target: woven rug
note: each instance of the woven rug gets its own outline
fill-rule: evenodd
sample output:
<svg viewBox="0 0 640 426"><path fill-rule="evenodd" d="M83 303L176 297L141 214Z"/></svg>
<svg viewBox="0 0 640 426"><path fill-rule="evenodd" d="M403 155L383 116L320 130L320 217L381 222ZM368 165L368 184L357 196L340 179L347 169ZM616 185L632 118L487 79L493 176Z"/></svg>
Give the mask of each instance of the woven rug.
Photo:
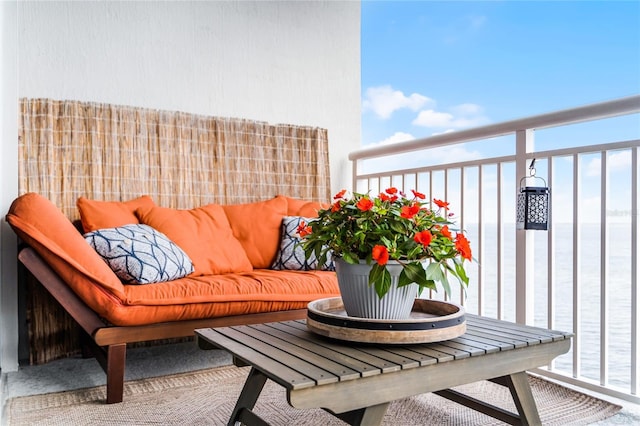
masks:
<svg viewBox="0 0 640 426"><path fill-rule="evenodd" d="M168 376L125 382L124 403L105 405L106 391L105 386L64 392L14 398L6 402L7 425L226 425L249 369L226 366L217 368ZM621 407L568 389L530 375L530 381L543 423L547 425L584 425L604 419L616 413ZM425 394L391 403L383 424L397 426L434 425L501 425L501 422L433 394ZM298 411L287 404L285 389L268 380L254 410L272 425L345 425L342 421L319 409ZM485 381L456 388L456 389L515 412L511 397L506 388Z"/></svg>

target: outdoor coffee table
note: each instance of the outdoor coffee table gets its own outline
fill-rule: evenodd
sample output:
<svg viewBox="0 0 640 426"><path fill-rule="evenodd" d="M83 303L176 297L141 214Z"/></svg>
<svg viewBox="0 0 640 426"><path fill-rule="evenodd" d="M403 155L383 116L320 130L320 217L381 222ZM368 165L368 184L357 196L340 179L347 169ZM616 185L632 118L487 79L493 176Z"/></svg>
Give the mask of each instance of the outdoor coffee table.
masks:
<svg viewBox="0 0 640 426"><path fill-rule="evenodd" d="M569 351L572 334L527 326L466 314L467 332L460 337L437 343L402 345L372 345L334 340L312 333L307 328L304 320L217 328L199 329L195 331L199 347L203 349L224 349L233 355L234 365L252 367L228 424L267 425L265 421L252 411L267 378L286 388L289 404L297 409L322 408L352 425L379 425L391 401L429 392L435 393L511 424L541 424L525 371L548 364L556 357ZM487 379L510 388L518 415L462 394L448 388Z"/></svg>

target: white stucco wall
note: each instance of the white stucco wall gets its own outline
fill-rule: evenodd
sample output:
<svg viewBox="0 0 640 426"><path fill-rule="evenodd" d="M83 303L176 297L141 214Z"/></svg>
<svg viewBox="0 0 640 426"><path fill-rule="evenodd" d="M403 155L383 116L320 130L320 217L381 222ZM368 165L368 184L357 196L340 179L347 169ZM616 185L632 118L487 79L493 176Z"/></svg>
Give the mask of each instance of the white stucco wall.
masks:
<svg viewBox="0 0 640 426"><path fill-rule="evenodd" d="M246 118L270 122L324 127L329 130L332 192L351 185L351 169L346 155L360 146L360 3L352 1L282 1L232 2L213 1L205 2L18 2L18 96L93 101L211 115ZM14 167L0 172L13 179Z"/></svg>
<svg viewBox="0 0 640 426"><path fill-rule="evenodd" d="M17 111L17 77L18 73L17 62L17 2L0 2L0 72L0 368L3 372L16 370L18 366L18 328L17 301L18 294L17 275L17 239L4 218L5 213L18 192L17 135L18 116Z"/></svg>

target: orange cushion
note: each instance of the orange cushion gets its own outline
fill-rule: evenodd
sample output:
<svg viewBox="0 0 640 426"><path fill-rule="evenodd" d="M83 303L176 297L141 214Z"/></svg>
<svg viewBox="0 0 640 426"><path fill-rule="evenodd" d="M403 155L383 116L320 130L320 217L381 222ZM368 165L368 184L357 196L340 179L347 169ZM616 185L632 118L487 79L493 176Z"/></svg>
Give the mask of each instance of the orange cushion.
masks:
<svg viewBox="0 0 640 426"><path fill-rule="evenodd" d="M133 224L138 224L139 220L134 213L136 209L145 207L150 208L155 205L151 197L145 195L125 202L111 201L102 201L90 200L84 197L78 199L76 204L79 211L82 225L85 233L100 229L119 227L124 225Z"/></svg>
<svg viewBox="0 0 640 426"><path fill-rule="evenodd" d="M290 301L310 302L317 299L340 295L335 272L325 271L300 271L256 269L251 272L201 276L195 277L191 276L172 281L143 286L135 285L124 285L127 305L144 305L148 306L163 305L181 305L213 302Z"/></svg>
<svg viewBox="0 0 640 426"><path fill-rule="evenodd" d="M12 203L6 218L19 237L36 250L63 280L69 283L75 283L80 288L82 282L88 278L99 284L103 288L122 299L124 298L124 289L121 282L109 267L95 251L87 243L82 236L65 215L52 202L36 193L28 193L19 197Z"/></svg>
<svg viewBox="0 0 640 426"><path fill-rule="evenodd" d="M189 210L182 210L160 207L155 207L148 209L139 209L135 211L141 223L148 225L164 234L187 253L194 265L195 269L192 276L238 272L247 272L253 269L251 264L239 241L235 239L224 211L220 205L210 204L205 206Z"/></svg>
<svg viewBox="0 0 640 426"><path fill-rule="evenodd" d="M279 196L272 199L255 203L228 205L223 206L235 237L239 240L254 268L266 269L270 267L280 246L280 236L282 220L287 211L287 201L285 197Z"/></svg>
<svg viewBox="0 0 640 426"><path fill-rule="evenodd" d="M144 286L125 285L127 305L110 304L110 311L106 317L114 325L140 325L170 321L223 317L236 315L297 309L304 309L310 301L322 298L340 296L335 272L321 271L287 271L256 270L248 273L187 277L175 281Z"/></svg>
<svg viewBox="0 0 640 426"><path fill-rule="evenodd" d="M330 204L293 198L289 197L285 197L288 203L287 214L289 216L318 217L318 210L329 208Z"/></svg>

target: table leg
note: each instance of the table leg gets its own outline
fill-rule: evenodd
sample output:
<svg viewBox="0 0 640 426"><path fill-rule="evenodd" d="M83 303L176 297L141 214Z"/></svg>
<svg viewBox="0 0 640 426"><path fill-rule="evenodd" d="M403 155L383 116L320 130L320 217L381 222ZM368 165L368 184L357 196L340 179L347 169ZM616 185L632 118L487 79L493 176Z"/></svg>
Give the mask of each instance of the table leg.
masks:
<svg viewBox="0 0 640 426"><path fill-rule="evenodd" d="M376 426L381 424L385 414L390 404L389 402L380 404L339 414L333 413L332 414L349 424L355 426Z"/></svg>
<svg viewBox="0 0 640 426"><path fill-rule="evenodd" d="M263 424L267 424L258 417L251 411L254 407L259 396L268 378L258 370L252 367L250 372L246 380L233 412L229 421L228 426L233 426L240 423L243 418L251 418L257 425L261 420Z"/></svg>
<svg viewBox="0 0 640 426"><path fill-rule="evenodd" d="M522 425L540 425L541 422L535 401L533 397L526 372L520 372L503 377L511 392L515 404L519 413Z"/></svg>

